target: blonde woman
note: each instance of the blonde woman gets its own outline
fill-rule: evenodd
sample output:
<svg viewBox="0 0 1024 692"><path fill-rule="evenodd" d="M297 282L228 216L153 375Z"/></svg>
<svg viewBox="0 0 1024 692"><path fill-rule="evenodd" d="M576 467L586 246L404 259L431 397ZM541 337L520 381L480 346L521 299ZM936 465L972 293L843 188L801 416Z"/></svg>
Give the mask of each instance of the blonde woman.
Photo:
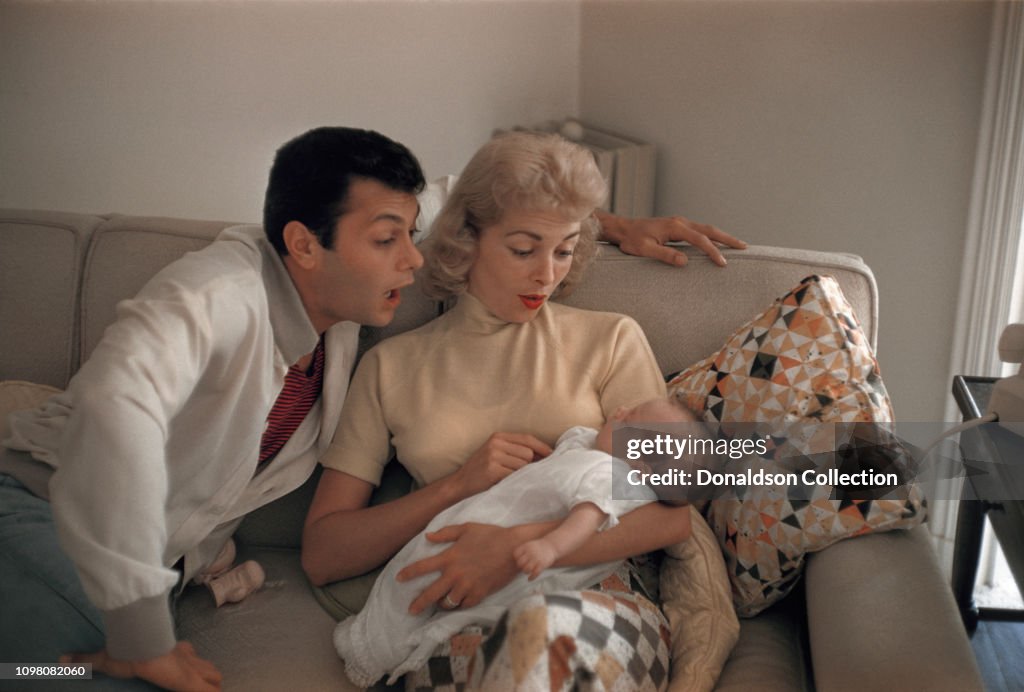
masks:
<svg viewBox="0 0 1024 692"><path fill-rule="evenodd" d="M577 424L597 428L619 408L666 394L652 351L637 323L625 316L574 309L549 301L576 283L594 253L597 230L593 215L607 191L589 152L558 137L515 133L490 140L470 161L442 209L424 251L423 287L436 299L457 299L455 307L425 326L384 341L366 354L356 370L332 446L322 462L325 470L306 521L302 562L314 583L321 584L365 573L385 563L442 511L549 453L564 430ZM629 688L658 689L667 682L667 626L659 610L641 595L627 591L596 600L576 591L529 608L534 614L513 627L503 620L479 649L471 683L491 688L544 685L571 687L579 677L607 676L614 667ZM410 610L470 608L511 581L519 571L512 552L519 546L550 531L553 522L504 527L475 523L447 527L429 536L447 548L400 571L400 581L436 572L434 581L410 604ZM597 534L557 565L585 565L622 560L684 540L689 533L689 509L654 503L625 515L617 527ZM369 499L390 457L391 445L419 489L395 501L370 507ZM599 601L609 627L635 627L637 640L607 647L580 632L579 612ZM527 672L509 662L512 650L536 652ZM566 642L554 651L544 642ZM520 617L514 604L506 618Z"/></svg>

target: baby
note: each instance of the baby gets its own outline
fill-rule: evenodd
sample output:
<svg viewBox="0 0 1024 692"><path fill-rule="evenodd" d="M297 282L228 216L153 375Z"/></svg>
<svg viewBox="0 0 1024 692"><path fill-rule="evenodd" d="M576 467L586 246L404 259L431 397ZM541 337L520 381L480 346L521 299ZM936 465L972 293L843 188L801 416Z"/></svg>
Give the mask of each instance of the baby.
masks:
<svg viewBox="0 0 1024 692"><path fill-rule="evenodd" d="M517 566L533 580L558 559L567 555L581 546L608 521L610 515L593 502L580 501L569 509L569 513L565 520L546 535L523 544L514 551ZM674 397L651 399L630 409L623 407L619 409L609 418L598 432L592 450L610 455L614 454L612 439L615 424L640 423L690 423L699 420L690 410L685 408ZM562 449L561 439L559 445L548 459L555 460ZM577 454L586 452L579 448L570 448ZM562 450L563 455L570 450Z"/></svg>
<svg viewBox="0 0 1024 692"><path fill-rule="evenodd" d="M436 516L425 529L392 558L378 578L362 612L337 624L333 640L353 683L368 687L387 673L391 685L402 675L423 665L440 643L469 625L493 625L511 604L533 593L584 589L611 575L618 563L551 568L556 560L578 548L596 531L616 525L619 517L656 499L651 489L640 486L619 489L613 499L613 465L619 464L624 475L626 463L612 456L612 435L617 423L689 423L697 418L671 398L656 398L614 413L599 430L583 427L571 428L560 437L553 453L539 462L527 465L485 491L456 504ZM394 577L404 566L444 549L426 540L425 533L463 522L482 522L503 526L565 518L546 535L518 546L513 556L524 573L474 607L454 610L429 609L415 616L408 613L409 604L435 577L430 575L399 583Z"/></svg>

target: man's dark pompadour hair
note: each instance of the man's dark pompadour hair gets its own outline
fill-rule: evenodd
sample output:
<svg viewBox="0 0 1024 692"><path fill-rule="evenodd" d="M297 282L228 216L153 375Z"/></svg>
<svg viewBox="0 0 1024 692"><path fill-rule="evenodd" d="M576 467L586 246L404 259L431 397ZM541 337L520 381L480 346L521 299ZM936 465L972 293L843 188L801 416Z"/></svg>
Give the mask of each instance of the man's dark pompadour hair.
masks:
<svg viewBox="0 0 1024 692"><path fill-rule="evenodd" d="M340 127L321 127L307 132L286 143L278 151L271 169L264 203L263 224L268 239L282 257L288 253L283 238L283 229L290 221L299 221L315 234L322 246L329 249L333 246L335 225L346 210L350 185L354 179L375 180L397 191L418 195L426 184L420 164L408 148L374 131Z"/></svg>

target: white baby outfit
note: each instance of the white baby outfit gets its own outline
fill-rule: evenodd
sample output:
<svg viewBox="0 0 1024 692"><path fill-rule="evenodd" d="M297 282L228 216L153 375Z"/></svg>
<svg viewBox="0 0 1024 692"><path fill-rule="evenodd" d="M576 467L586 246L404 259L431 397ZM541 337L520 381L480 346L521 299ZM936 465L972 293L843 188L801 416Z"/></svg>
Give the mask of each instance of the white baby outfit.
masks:
<svg viewBox="0 0 1024 692"><path fill-rule="evenodd" d="M609 516L602 530L615 526L619 517L656 498L644 487L612 493L613 465L625 463L593 448L598 432L592 428L574 427L564 433L550 457L522 468L484 492L461 501L436 516L425 529L392 558L378 578L362 612L337 624L333 641L352 682L367 687L388 673L390 685L405 673L423 665L441 642L470 625L493 625L512 603L534 593L585 589L614 572L617 562L579 567L547 569L533 582L524 574L517 575L512 582L474 607L448 611L430 607L415 617L407 611L413 600L438 577L436 572L399 584L394 576L407 565L441 551L447 546L428 542L423 533L471 521L503 526L563 519L570 508L581 502L592 502Z"/></svg>

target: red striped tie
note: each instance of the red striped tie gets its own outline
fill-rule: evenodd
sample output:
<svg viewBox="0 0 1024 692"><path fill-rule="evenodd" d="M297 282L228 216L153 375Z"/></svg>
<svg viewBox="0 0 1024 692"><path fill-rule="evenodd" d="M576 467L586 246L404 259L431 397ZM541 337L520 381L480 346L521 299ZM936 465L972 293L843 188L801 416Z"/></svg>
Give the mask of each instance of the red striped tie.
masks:
<svg viewBox="0 0 1024 692"><path fill-rule="evenodd" d="M267 424L262 436L259 461L260 469L278 453L305 418L321 393L322 387L325 355L324 350L324 340L322 335L313 353L312 370L308 373L296 365L290 367L285 377L285 383L267 418Z"/></svg>

